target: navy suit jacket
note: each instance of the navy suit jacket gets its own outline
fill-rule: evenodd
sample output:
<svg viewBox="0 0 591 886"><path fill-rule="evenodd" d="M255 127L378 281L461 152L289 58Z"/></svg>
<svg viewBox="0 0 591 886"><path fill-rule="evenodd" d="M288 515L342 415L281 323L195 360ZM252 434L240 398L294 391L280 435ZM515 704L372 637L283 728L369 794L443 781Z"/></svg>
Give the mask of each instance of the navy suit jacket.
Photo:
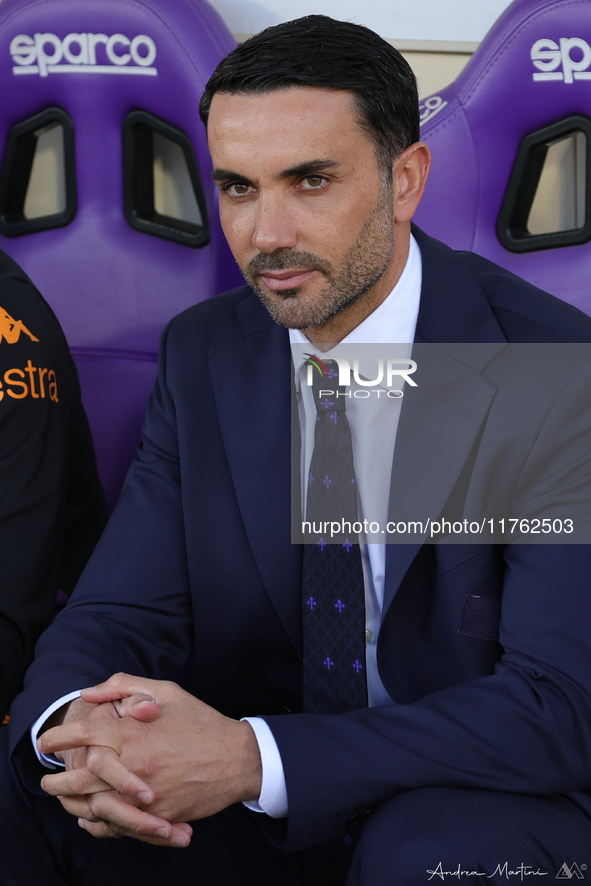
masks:
<svg viewBox="0 0 591 886"><path fill-rule="evenodd" d="M41 772L25 736L33 719L59 696L120 671L163 679L186 665L186 688L229 716L263 715L278 741L286 775L290 814L278 837L291 849L330 839L381 801L399 791L423 785L450 785L530 793L574 792L584 805L591 776L591 560L589 545L406 544L388 546L384 613L377 652L381 679L396 704L334 716L306 715L301 712L301 548L290 543L291 358L287 332L276 325L253 293L246 287L195 306L174 319L163 333L158 380L147 411L143 441L114 514L66 610L42 638L23 693L14 705L10 724L13 755L24 785L36 791ZM476 461L471 457L475 440L487 441L488 417L496 407L494 375L507 342L590 342L591 319L473 254L457 254L417 231L423 262L423 286L416 341L489 343L460 360L438 348L442 383L454 396L442 406L432 390L428 425L417 431L410 407L403 406L393 477L393 501L412 502L413 491L395 470L399 451L417 452L418 478L436 515L451 500L461 478L471 509L486 503L492 477L503 497L523 479L524 448L554 436L559 423L576 452L578 477L590 477L591 432L587 416L579 427L580 404L590 399L588 358L573 364L572 396L550 416L550 434L540 434L539 414L524 407L525 436L509 435L500 458L481 446ZM449 421L450 409L464 417L464 427ZM476 617L466 620L466 603L476 607ZM466 485L465 464L474 466Z"/></svg>

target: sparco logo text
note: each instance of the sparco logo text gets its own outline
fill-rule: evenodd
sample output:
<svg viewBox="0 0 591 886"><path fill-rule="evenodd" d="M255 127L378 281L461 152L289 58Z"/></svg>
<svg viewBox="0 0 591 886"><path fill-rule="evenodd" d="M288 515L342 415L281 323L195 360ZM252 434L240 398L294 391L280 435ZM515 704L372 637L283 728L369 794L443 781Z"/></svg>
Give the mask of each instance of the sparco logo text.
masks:
<svg viewBox="0 0 591 886"><path fill-rule="evenodd" d="M36 74L46 78L49 74L66 73L95 73L157 75L158 71L154 64L157 53L156 45L150 36L140 34L131 39L119 33L110 36L100 33L70 33L63 39L52 33L36 33L32 36L21 34L15 36L10 43L10 52L14 65L12 69L14 75Z"/></svg>
<svg viewBox="0 0 591 886"><path fill-rule="evenodd" d="M531 48L530 56L534 66L537 70L532 75L534 81L561 81L568 85L578 80L591 80L591 47L587 41L578 37L561 37L558 42L546 38L537 40Z"/></svg>

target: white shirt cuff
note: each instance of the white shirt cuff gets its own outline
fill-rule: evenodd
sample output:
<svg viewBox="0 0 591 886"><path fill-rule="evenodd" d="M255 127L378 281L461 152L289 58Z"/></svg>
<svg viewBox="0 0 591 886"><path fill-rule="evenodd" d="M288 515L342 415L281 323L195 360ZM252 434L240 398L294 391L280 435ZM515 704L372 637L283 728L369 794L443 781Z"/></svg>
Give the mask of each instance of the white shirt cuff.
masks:
<svg viewBox="0 0 591 886"><path fill-rule="evenodd" d="M41 754L37 746L37 740L40 732L47 719L59 708L80 696L81 690L69 693L56 701L48 708L44 712L35 722L31 728L30 732L31 738L36 755L39 761L45 766L50 769L63 768L63 764L54 757Z"/></svg>
<svg viewBox="0 0 591 886"><path fill-rule="evenodd" d="M270 727L263 719L256 717L247 717L242 720L248 722L253 730L259 747L262 765L262 782L261 791L258 801L249 801L243 804L252 810L265 813L274 819L288 816L288 799L283 766L278 747Z"/></svg>

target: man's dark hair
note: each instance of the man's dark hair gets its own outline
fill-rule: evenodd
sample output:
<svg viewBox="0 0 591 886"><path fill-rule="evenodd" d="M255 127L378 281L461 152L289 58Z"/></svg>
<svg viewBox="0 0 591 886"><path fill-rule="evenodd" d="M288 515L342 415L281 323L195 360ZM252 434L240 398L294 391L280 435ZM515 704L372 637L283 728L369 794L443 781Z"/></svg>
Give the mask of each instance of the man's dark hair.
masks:
<svg viewBox="0 0 591 886"><path fill-rule="evenodd" d="M239 94L257 94L295 86L307 86L352 91L357 104L360 122L374 143L379 164L390 176L393 159L408 146L419 139L419 115L416 79L410 67L400 53L372 30L360 25L336 20L323 15L310 15L268 28L244 42L223 59L206 85L199 107L200 116L206 127L212 98L216 92Z"/></svg>

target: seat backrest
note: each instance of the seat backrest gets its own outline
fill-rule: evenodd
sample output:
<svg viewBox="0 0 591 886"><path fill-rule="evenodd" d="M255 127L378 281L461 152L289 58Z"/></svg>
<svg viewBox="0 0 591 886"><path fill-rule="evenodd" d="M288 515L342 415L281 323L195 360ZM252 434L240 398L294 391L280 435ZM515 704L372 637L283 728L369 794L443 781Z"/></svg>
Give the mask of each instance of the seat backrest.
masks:
<svg viewBox="0 0 591 886"><path fill-rule="evenodd" d="M56 312L78 364L84 401L93 430L101 474L110 503L114 503L138 442L145 403L155 376L155 357L159 334L170 317L194 303L242 283L221 231L204 129L197 113L202 88L219 60L236 44L215 9L202 0L3 0L0 5L0 145L4 145L0 170L0 245L21 264Z"/></svg>
<svg viewBox="0 0 591 886"><path fill-rule="evenodd" d="M454 84L421 102L422 136L433 152L433 165L427 189L415 219L422 228L458 249L472 249L591 314L591 121L591 0L517 0L502 14Z"/></svg>

